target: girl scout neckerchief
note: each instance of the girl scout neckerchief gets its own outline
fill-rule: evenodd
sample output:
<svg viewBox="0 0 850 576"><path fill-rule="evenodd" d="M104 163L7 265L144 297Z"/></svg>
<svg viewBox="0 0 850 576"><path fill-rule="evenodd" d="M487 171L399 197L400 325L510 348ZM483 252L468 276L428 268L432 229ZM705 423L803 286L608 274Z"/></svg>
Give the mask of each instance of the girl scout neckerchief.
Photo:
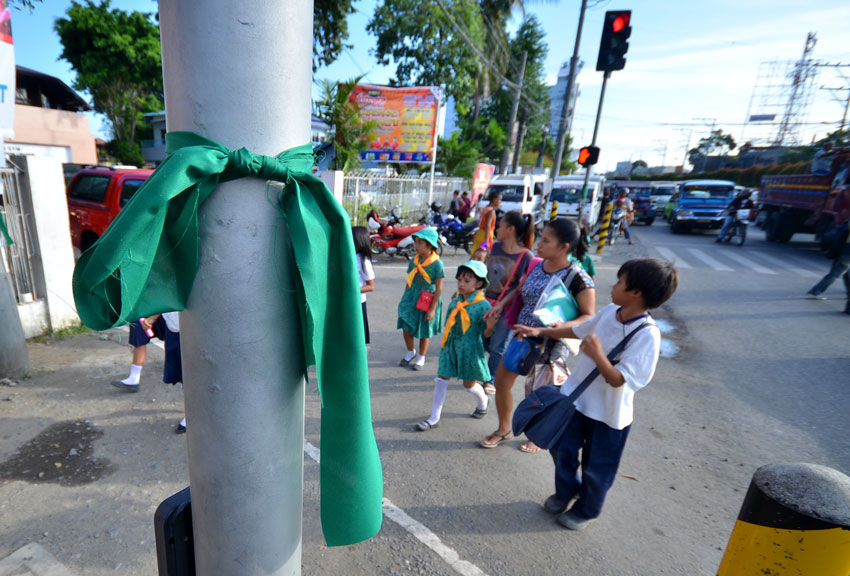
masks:
<svg viewBox="0 0 850 576"><path fill-rule="evenodd" d="M483 290L478 290L475 296L471 301L467 299L466 301L461 300L462 297L459 296L456 306L447 319L443 332L441 347L445 348L448 337L456 321L457 316L460 315L461 321L462 333L466 333L471 325L471 321L467 311L464 309L468 306L485 300L485 298Z"/></svg>
<svg viewBox="0 0 850 576"><path fill-rule="evenodd" d="M96 244L82 255L74 271L73 288L79 315L88 327L102 331L154 313L184 310L195 276L199 259L198 208L220 183L251 176L284 183L278 200L291 235L293 251L300 278L298 290L306 366L315 364L322 404L320 476L322 528L328 545L343 546L373 537L380 529L382 518L382 471L372 425L365 344L354 248L348 216L321 180L311 175L313 160L311 145L304 145L284 152L276 158L254 154L244 148L232 151L213 141L190 132L169 132L166 137L167 157L123 209Z"/></svg>
<svg viewBox="0 0 850 576"><path fill-rule="evenodd" d="M407 278L407 287L411 287L417 273L421 274L424 281L429 284L431 283L430 275L426 272L425 268L429 266L438 260L439 256L436 252L432 252L430 256L425 261L420 264L420 257L417 253L413 259L414 267L408 275Z"/></svg>

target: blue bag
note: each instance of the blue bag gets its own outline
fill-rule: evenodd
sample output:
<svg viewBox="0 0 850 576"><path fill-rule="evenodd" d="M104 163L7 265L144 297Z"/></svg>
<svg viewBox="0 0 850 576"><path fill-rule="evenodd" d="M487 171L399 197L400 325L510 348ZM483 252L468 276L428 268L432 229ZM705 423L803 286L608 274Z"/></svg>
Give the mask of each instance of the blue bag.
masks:
<svg viewBox="0 0 850 576"><path fill-rule="evenodd" d="M533 367L542 355L544 346L541 340L529 338L518 339L515 335L510 341L502 358L503 365L508 370L516 374L525 376L528 375Z"/></svg>

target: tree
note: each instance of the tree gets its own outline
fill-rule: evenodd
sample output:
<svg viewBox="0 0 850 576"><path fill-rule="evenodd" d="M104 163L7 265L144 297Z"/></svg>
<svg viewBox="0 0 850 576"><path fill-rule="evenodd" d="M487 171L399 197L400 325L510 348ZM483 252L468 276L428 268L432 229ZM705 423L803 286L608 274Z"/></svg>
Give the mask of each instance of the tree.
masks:
<svg viewBox="0 0 850 576"><path fill-rule="evenodd" d="M736 143L730 134L725 134L719 129L712 131L709 136L701 138L695 148L691 149L688 153L688 158L690 163L695 166L698 162L702 161L716 151L720 153L728 152L732 150L736 147Z"/></svg>
<svg viewBox="0 0 850 576"><path fill-rule="evenodd" d="M314 0L313 25L314 29L313 46L313 66L314 72L320 65L327 65L335 61L343 49L351 47L344 42L348 37L347 16L355 12L352 0Z"/></svg>
<svg viewBox="0 0 850 576"><path fill-rule="evenodd" d="M449 139L439 138L436 169L448 175L471 179L480 157L480 152L477 146L472 142L460 140L461 131L454 131Z"/></svg>
<svg viewBox="0 0 850 576"><path fill-rule="evenodd" d="M496 165L501 161L501 157L507 138L505 132L496 120L480 117L474 120L470 116L459 118L458 124L462 132L461 140L473 143L479 148L482 160Z"/></svg>
<svg viewBox="0 0 850 576"><path fill-rule="evenodd" d="M648 168L648 164L643 160L640 159L635 161L631 164L630 174L635 174L642 175Z"/></svg>
<svg viewBox="0 0 850 576"><path fill-rule="evenodd" d="M21 7L28 8L31 13L33 9L36 2L40 3L44 0L9 0L9 5L20 11Z"/></svg>
<svg viewBox="0 0 850 576"><path fill-rule="evenodd" d="M103 0L98 4L87 0L84 5L73 0L66 13L68 17L56 19L54 26L63 47L61 57L70 63L77 74L73 88L86 91L91 95L94 111L105 115L112 129L114 140L114 151L122 162L136 163L143 161L136 139L136 127L144 113L163 110L163 91L159 33L159 28L150 13L130 12L110 8L110 0Z"/></svg>
<svg viewBox="0 0 850 576"><path fill-rule="evenodd" d="M478 73L479 60L473 49L469 47L455 29L437 2L421 2L417 0L381 0L366 29L377 37L376 48L371 51L381 65L396 64L395 76L391 81L392 85L444 86L446 94L454 98L458 113L464 115L469 111ZM477 47L483 47L484 27L478 5L474 0L440 0Z"/></svg>
<svg viewBox="0 0 850 576"><path fill-rule="evenodd" d="M358 77L346 82L336 83L326 80L322 82L322 96L316 103L316 114L331 126L332 131L331 138L335 145L336 151L336 167L345 171L350 171L360 165L360 153L368 148L367 140L374 135L377 125L374 121L364 122L361 117L361 108L357 102L351 100L351 96L355 86L363 77Z"/></svg>

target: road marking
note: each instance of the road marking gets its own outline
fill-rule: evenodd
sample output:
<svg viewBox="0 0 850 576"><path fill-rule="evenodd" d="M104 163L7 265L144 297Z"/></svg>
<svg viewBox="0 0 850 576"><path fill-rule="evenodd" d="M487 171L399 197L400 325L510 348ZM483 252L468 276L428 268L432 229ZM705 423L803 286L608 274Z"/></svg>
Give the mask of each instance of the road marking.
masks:
<svg viewBox="0 0 850 576"><path fill-rule="evenodd" d="M758 257L776 267L793 272L803 277L816 278L820 278L822 275L802 267L799 263L796 264L786 257L784 260L777 258L758 252Z"/></svg>
<svg viewBox="0 0 850 576"><path fill-rule="evenodd" d="M694 268L685 261L678 258L675 253L671 250L667 248L659 246L655 246L655 250L657 250L662 256L664 258L674 263L678 268L687 269Z"/></svg>
<svg viewBox="0 0 850 576"><path fill-rule="evenodd" d="M726 251L725 256L744 265L758 273L765 274L774 275L778 274L775 271L765 268L755 262L732 251Z"/></svg>
<svg viewBox="0 0 850 576"><path fill-rule="evenodd" d="M461 559L456 551L442 542L439 537L422 524L409 516L401 509L393 504L388 498L383 497L383 514L389 519L396 523L438 555L456 572L462 576L487 576L487 574L470 562ZM304 452L312 459L318 463L320 459L320 451L309 442L304 440Z"/></svg>
<svg viewBox="0 0 850 576"><path fill-rule="evenodd" d="M719 261L713 258L706 253L701 250L693 248L689 248L688 251L708 265L712 268L718 271L732 271L732 269Z"/></svg>
<svg viewBox="0 0 850 576"><path fill-rule="evenodd" d="M0 561L0 575L17 576L73 576L71 572L38 543L33 542L24 546Z"/></svg>

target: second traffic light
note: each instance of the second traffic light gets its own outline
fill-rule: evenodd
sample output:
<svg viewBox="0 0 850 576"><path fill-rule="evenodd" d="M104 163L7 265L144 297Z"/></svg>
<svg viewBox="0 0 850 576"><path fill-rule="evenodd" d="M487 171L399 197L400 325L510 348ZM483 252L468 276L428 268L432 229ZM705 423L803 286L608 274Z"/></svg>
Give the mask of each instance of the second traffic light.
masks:
<svg viewBox="0 0 850 576"><path fill-rule="evenodd" d="M598 161L600 151L599 147L593 146L588 146L580 149L578 157L578 163L583 166L595 165Z"/></svg>
<svg viewBox="0 0 850 576"><path fill-rule="evenodd" d="M596 70L607 72L624 69L626 61L625 56L629 48L628 41L632 30L630 25L631 15L631 10L606 11Z"/></svg>

